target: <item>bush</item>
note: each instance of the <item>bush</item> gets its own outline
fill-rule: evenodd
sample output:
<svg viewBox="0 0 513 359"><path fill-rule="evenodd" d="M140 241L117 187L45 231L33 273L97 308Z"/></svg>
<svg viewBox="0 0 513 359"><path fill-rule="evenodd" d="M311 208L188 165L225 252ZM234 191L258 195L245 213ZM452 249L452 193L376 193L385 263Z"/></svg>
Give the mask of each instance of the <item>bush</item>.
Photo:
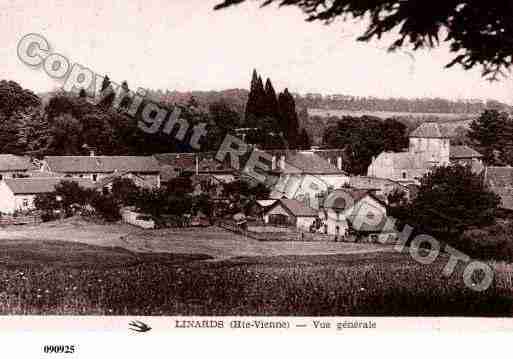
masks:
<svg viewBox="0 0 513 359"><path fill-rule="evenodd" d="M117 221L121 219L120 210L118 203L115 198L111 195L107 195L97 194L93 199L91 204L95 210L97 215L101 216L105 220L109 222L113 222Z"/></svg>
<svg viewBox="0 0 513 359"><path fill-rule="evenodd" d="M445 240L448 244L464 253L474 259L492 260L513 262L513 228L508 222L504 224L498 224L487 227L465 231L463 235L458 239L454 240L449 239Z"/></svg>

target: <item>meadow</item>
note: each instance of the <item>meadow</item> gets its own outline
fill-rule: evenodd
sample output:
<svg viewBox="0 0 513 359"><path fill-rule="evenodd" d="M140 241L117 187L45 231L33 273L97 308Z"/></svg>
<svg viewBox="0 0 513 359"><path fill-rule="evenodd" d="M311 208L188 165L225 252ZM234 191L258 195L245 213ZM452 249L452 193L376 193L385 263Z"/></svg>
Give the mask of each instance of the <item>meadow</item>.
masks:
<svg viewBox="0 0 513 359"><path fill-rule="evenodd" d="M390 252L295 256L243 257L220 261L204 255L153 253L134 253L125 249L100 247L77 243L51 242L22 245L17 241L2 241L0 260L0 314L115 315L209 315L344 316L348 315L391 316L509 316L513 313L513 267L496 263L497 272L492 286L481 293L466 288L463 282L460 268L448 279L441 274L448 259L441 255L433 265L420 265L405 254Z"/></svg>

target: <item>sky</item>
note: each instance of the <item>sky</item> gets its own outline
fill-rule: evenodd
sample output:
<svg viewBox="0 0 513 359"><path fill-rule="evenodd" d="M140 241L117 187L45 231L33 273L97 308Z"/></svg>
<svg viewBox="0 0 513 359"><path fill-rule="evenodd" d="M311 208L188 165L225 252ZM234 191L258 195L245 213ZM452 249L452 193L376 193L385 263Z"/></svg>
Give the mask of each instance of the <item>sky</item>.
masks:
<svg viewBox="0 0 513 359"><path fill-rule="evenodd" d="M42 34L49 42L52 50L65 56L72 62L86 66L100 74L106 74L117 83L126 79L131 89L139 87L179 91L248 88L253 68L265 78L270 77L277 92L287 87L291 92L302 93L342 94L355 96L396 97L439 97L451 99L493 99L513 104L513 80L511 76L498 82L490 83L481 77L480 69L465 71L459 67L443 68L452 58L445 46L430 51L389 53L385 50L391 39L366 43L355 41L366 25L360 21L343 22L337 21L329 25L305 22L303 13L297 8L258 7L258 3L251 2L221 11L214 11L213 6L221 0L160 0L102 1L30 0L22 1L0 0L0 79L13 80L37 92L48 91L62 86L64 82L52 79L41 69L32 69L21 62L16 55L17 44L26 33Z"/></svg>

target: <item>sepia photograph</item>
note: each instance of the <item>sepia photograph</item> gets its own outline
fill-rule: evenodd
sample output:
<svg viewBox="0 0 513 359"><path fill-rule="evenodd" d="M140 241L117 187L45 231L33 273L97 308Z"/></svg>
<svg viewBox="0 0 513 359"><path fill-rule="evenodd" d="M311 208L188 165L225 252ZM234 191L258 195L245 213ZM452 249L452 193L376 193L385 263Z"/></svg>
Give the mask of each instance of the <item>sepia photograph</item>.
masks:
<svg viewBox="0 0 513 359"><path fill-rule="evenodd" d="M157 331L165 317L170 329L295 330L371 330L391 324L413 328L400 319L418 320L440 318L447 327L464 318L509 319L513 314L513 44L513 1L500 0L479 1L329 0L248 0L0 1L0 319L15 326L29 319L74 318L76 326L103 317L132 336ZM73 354L77 347L50 342L39 352Z"/></svg>

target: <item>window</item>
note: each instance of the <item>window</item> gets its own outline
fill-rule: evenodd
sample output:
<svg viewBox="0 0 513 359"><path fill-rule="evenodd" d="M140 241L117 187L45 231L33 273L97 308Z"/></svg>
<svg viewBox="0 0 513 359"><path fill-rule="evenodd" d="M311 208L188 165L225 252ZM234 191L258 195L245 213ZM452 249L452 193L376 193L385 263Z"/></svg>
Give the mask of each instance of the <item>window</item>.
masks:
<svg viewBox="0 0 513 359"><path fill-rule="evenodd" d="M29 206L29 202L28 199L23 199L22 204L23 207L27 207Z"/></svg>
<svg viewBox="0 0 513 359"><path fill-rule="evenodd" d="M402 178L405 179L407 178L407 173L408 172L404 171L402 173Z"/></svg>
<svg viewBox="0 0 513 359"><path fill-rule="evenodd" d="M98 175L97 174L93 174L92 177L93 181L96 182L98 177Z"/></svg>

